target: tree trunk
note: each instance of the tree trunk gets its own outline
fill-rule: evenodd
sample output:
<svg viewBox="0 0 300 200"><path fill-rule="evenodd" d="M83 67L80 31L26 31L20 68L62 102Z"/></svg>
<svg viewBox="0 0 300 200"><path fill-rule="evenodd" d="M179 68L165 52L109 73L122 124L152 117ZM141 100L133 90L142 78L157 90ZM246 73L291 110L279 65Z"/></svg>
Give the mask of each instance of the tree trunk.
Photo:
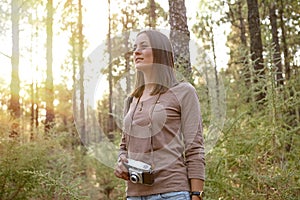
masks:
<svg viewBox="0 0 300 200"><path fill-rule="evenodd" d="M77 82L76 78L77 72L76 61L77 63L76 48L76 35L77 37L76 31L76 27L73 27L73 25L71 25L71 32L72 36L70 42L71 42L72 50L71 54L72 58L72 77L73 85L72 87L74 92L73 93L73 103L74 119L78 119L79 116L78 115L77 96L76 87Z"/></svg>
<svg viewBox="0 0 300 200"><path fill-rule="evenodd" d="M19 7L18 0L12 0L11 5L11 11L12 33L12 45L11 66L12 66L11 77L10 89L11 95L10 101L9 108L11 115L14 120L12 124L9 137L14 138L18 137L19 135L20 129L19 131L20 126L19 124L21 112L20 109L20 101L19 103L20 95L19 96L20 89L19 68L19 55L20 57L19 50Z"/></svg>
<svg viewBox="0 0 300 200"><path fill-rule="evenodd" d="M126 53L125 57L126 77L126 93L129 94L130 94L132 89L131 88L131 82L130 67L131 67L130 64L130 56L131 54L129 50L128 42L129 38L129 34L127 34L125 38L126 42L125 44L127 49L128 50L124 51L129 53Z"/></svg>
<svg viewBox="0 0 300 200"><path fill-rule="evenodd" d="M283 9L284 3L283 5L283 0L280 0L280 4L279 13L280 22L281 34L282 34L281 38L283 46L284 60L285 72L285 76L287 81L289 80L291 76L290 63L289 63L290 61L287 42L286 41L286 37L285 24L283 14Z"/></svg>
<svg viewBox="0 0 300 200"><path fill-rule="evenodd" d="M11 11L12 31L12 50L11 63L12 67L11 76L11 82L10 87L11 93L10 106L9 108L14 119L15 118L19 118L20 116L20 105L19 101L20 97L19 95L20 89L19 68L19 7L18 0L12 0L11 5Z"/></svg>
<svg viewBox="0 0 300 200"><path fill-rule="evenodd" d="M260 21L258 6L258 4L257 0L247 0L248 10L248 20L250 36L250 49L252 64L253 62L254 74L253 80L255 87L255 98L256 102L259 102L264 99L265 95L266 95L264 91L262 86L257 86L259 85L254 83L258 83L260 79L264 77L264 69L263 58L262 54L263 50L262 42L261 38Z"/></svg>
<svg viewBox="0 0 300 200"><path fill-rule="evenodd" d="M276 77L276 82L277 86L283 85L284 84L281 59L281 54L279 41L278 34L277 22L276 7L274 2L271 2L269 6L269 10L270 18L272 33L272 40L275 46L273 57L273 62L275 66L276 70L275 69Z"/></svg>
<svg viewBox="0 0 300 200"><path fill-rule="evenodd" d="M35 113L34 94L34 80L32 80L32 82L30 86L31 100L31 105L30 120L30 140L33 140L34 138L33 131L34 133L34 125L35 115L34 117Z"/></svg>
<svg viewBox="0 0 300 200"><path fill-rule="evenodd" d="M238 11L240 26L240 36L241 42L244 48L245 47L247 46L246 33L246 27L245 25L243 16L242 3L240 0L238 3Z"/></svg>
<svg viewBox="0 0 300 200"><path fill-rule="evenodd" d="M35 103L34 101L35 97L35 93L34 89L35 85L35 81L34 77L32 77L30 87L30 99L31 103L30 120L30 140L33 140L34 138L34 133L33 135L34 129L34 128L35 122L34 124L35 116ZM33 72L35 70L33 66L34 66L32 58L33 52L33 45L34 41L33 39L36 35L37 31L34 35L33 31L31 34L30 55L31 53L30 60L30 64Z"/></svg>
<svg viewBox="0 0 300 200"><path fill-rule="evenodd" d="M36 105L35 112L35 127L36 129L39 125L39 90L38 83L35 84L36 91L35 95L35 99L34 101Z"/></svg>
<svg viewBox="0 0 300 200"><path fill-rule="evenodd" d="M213 71L214 69L215 86L217 106L219 109L220 105L220 99L219 80L217 66L216 54L215 43L215 37L214 33L213 28L214 27L210 26L211 38L211 43L213 55L214 68ZM216 113L215 114L217 118L219 118L221 117L218 109L216 109Z"/></svg>
<svg viewBox="0 0 300 200"><path fill-rule="evenodd" d="M49 132L49 130L53 127L54 117L54 112L53 103L54 99L53 84L53 74L52 70L53 58L52 50L53 40L53 29L52 31L53 25L53 0L48 0L47 3L47 31L47 51L46 56L47 64L47 68L46 89L46 113L45 128L45 132Z"/></svg>
<svg viewBox="0 0 300 200"><path fill-rule="evenodd" d="M86 142L86 138L85 123L85 119L84 94L84 69L83 50L83 43L84 37L83 39L83 35L82 12L82 5L81 0L78 0L78 10L79 14L78 19L78 28L79 48L79 54L78 59L80 71L80 81L79 85L80 93L80 129L81 139L84 145Z"/></svg>
<svg viewBox="0 0 300 200"><path fill-rule="evenodd" d="M156 12L155 14L156 9L156 5L155 0L149 0L150 9L149 16L149 25L151 28L155 28L156 26Z"/></svg>
<svg viewBox="0 0 300 200"><path fill-rule="evenodd" d="M108 0L108 27L107 42L107 46L109 57L109 68L108 72L109 90L109 100L108 98L109 110L108 127L108 133L112 132L114 130L113 123L113 117L112 112L113 114L112 107L112 97L113 93L112 78L112 53L111 36L111 20L110 5L110 0Z"/></svg>
<svg viewBox="0 0 300 200"><path fill-rule="evenodd" d="M171 29L170 35L170 39L172 43L174 52L175 62L176 67L179 68L179 72L180 72L189 80L191 80L191 71L190 56L189 47L190 37L190 33L188 29L186 13L185 0L169 0L169 15L170 17L169 22Z"/></svg>
<svg viewBox="0 0 300 200"><path fill-rule="evenodd" d="M243 16L242 1L238 1L238 10L239 22L240 34L240 38L242 46L242 50L247 52L243 52L242 59L242 60L244 63L243 74L245 82L246 87L249 88L251 87L251 73L249 68L247 67L249 66L248 57L246 56L249 52L246 47L247 47L246 27ZM250 100L249 96L248 98L247 96L246 102L249 102Z"/></svg>

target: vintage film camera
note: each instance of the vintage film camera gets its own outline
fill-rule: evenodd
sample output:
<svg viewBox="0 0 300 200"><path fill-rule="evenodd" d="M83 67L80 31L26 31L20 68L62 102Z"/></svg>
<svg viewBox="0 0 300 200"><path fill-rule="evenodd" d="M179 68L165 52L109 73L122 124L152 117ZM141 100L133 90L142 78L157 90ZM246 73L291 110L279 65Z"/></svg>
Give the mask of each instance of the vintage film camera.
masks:
<svg viewBox="0 0 300 200"><path fill-rule="evenodd" d="M128 162L123 164L127 167L129 174L129 178L132 183L139 183L147 185L152 185L154 182L154 176L152 172L151 166L149 164L139 161L134 160L132 159L128 159Z"/></svg>

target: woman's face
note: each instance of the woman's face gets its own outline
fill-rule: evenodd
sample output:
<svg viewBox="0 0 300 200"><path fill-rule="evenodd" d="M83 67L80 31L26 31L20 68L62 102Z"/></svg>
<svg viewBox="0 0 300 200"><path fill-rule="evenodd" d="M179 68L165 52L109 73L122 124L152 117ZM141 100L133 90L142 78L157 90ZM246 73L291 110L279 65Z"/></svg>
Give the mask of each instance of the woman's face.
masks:
<svg viewBox="0 0 300 200"><path fill-rule="evenodd" d="M153 55L151 46L150 41L148 37L145 33L141 33L143 34L138 35L135 42L134 46L133 57L136 68L138 70L145 72L150 69L153 63Z"/></svg>

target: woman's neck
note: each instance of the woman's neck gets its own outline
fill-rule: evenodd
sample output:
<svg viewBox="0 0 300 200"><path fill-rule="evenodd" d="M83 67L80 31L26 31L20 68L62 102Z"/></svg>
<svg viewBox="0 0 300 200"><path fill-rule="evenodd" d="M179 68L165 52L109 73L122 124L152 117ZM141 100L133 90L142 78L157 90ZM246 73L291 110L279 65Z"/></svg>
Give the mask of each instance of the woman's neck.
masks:
<svg viewBox="0 0 300 200"><path fill-rule="evenodd" d="M154 81L152 76L144 73L144 77L145 85L144 91L150 91L151 94L151 92L154 88L156 84L155 85L155 81Z"/></svg>
<svg viewBox="0 0 300 200"><path fill-rule="evenodd" d="M146 83L145 86L144 91L149 91L150 92L154 89L156 84L154 83Z"/></svg>

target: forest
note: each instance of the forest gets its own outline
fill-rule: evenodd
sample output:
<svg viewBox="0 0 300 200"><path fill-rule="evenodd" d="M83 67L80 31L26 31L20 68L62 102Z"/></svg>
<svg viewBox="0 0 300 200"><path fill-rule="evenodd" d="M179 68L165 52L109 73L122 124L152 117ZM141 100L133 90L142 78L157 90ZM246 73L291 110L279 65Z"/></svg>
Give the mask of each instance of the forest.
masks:
<svg viewBox="0 0 300 200"><path fill-rule="evenodd" d="M125 199L125 182L115 177L113 172L117 159L122 127L124 100L132 91L135 77L132 56L133 41L139 31L145 29L157 29L168 35L172 43L178 79L189 82L196 88L201 106L204 129L206 170L205 191L207 200L266 200L298 200L300 196L300 8L300 1L296 0L167 0L121 0L111 1L65 0L61 1L45 0L1 0L0 5L0 60L1 64L0 85L0 200L75 199L108 200ZM90 37L94 30L88 23L93 20L100 36Z"/></svg>

